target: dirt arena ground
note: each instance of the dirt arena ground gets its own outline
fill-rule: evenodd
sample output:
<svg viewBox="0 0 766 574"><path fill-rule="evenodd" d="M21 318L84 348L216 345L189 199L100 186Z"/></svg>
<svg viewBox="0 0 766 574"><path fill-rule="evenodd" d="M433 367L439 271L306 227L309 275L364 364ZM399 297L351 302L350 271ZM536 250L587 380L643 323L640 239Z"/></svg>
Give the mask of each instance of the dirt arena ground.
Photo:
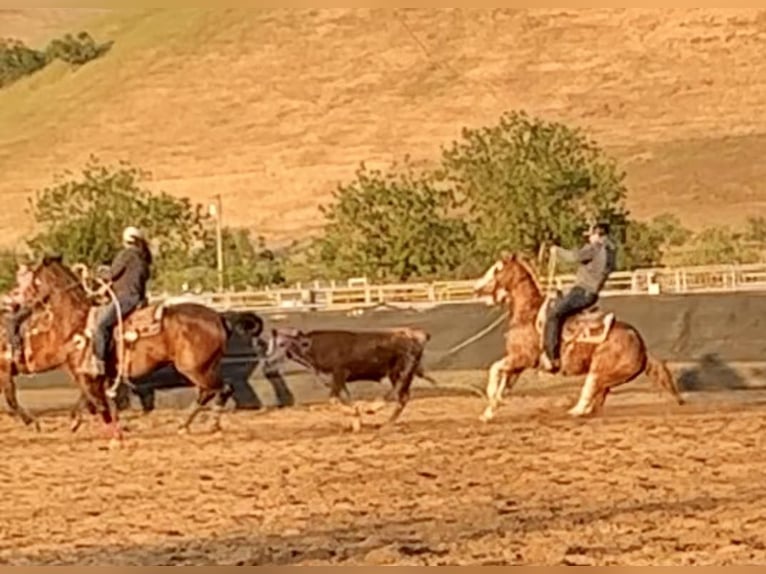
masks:
<svg viewBox="0 0 766 574"><path fill-rule="evenodd" d="M344 429L345 418L327 405L303 405L287 409L226 413L224 434L208 433L209 418L199 419L191 435L180 437L175 431L180 412L163 408L146 417L127 414L127 443L121 451L109 451L97 425L90 423L71 436L64 413L42 413L43 433L35 434L0 416L0 438L5 452L0 469L0 564L166 565L196 564L766 564L765 449L766 394L760 390L689 394L690 404L679 408L637 382L632 391L611 396L603 417L579 422L562 413L576 395L576 385L510 397L489 426L477 421L483 402L473 396L415 397L396 428L385 431L367 427L355 435ZM383 414L365 420L382 421Z"/></svg>

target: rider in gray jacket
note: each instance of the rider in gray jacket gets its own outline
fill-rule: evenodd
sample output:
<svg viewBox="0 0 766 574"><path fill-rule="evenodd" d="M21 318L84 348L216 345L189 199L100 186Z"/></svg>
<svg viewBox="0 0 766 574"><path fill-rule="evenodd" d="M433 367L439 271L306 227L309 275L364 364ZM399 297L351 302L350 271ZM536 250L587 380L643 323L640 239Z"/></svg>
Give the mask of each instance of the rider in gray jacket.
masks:
<svg viewBox="0 0 766 574"><path fill-rule="evenodd" d="M589 243L578 250L567 250L554 246L551 250L551 256L560 256L563 260L579 263L575 283L568 293L550 310L545 327L544 340L544 351L540 359L541 369L556 373L560 367L560 346L561 330L565 319L596 304L601 290L609 275L615 268L615 249L609 238L609 225L601 222L591 227L588 233Z"/></svg>

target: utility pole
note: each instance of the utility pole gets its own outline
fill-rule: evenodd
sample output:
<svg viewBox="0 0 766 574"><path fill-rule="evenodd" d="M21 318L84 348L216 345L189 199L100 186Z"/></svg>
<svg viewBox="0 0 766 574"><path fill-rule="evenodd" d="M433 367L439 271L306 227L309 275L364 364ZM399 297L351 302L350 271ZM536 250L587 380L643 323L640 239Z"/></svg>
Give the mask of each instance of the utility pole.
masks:
<svg viewBox="0 0 766 574"><path fill-rule="evenodd" d="M222 199L221 194L214 195L215 203L209 206L209 213L215 217L216 223L216 245L217 263L218 285L218 291L221 292L224 290L224 266L223 257L222 234Z"/></svg>

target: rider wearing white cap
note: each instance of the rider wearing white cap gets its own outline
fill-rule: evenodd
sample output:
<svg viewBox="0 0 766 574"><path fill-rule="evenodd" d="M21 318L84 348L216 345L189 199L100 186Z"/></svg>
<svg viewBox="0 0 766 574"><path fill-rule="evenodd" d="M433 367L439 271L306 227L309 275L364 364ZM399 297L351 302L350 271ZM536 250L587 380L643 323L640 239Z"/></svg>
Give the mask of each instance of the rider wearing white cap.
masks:
<svg viewBox="0 0 766 574"><path fill-rule="evenodd" d="M114 259L107 278L117 299L123 320L133 311L146 302L146 285L150 277L152 258L148 245L142 232L134 226L129 226L124 229L122 234L123 248ZM117 310L113 300L101 316L93 336L93 347L94 363L92 367L93 374L105 375L105 362L111 343L112 330L117 323Z"/></svg>

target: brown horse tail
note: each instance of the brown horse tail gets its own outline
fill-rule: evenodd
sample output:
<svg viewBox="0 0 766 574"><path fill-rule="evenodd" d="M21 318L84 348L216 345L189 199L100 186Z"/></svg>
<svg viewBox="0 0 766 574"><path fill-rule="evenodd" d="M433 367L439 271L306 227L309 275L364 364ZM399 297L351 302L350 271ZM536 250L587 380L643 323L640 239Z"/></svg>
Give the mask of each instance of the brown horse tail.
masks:
<svg viewBox="0 0 766 574"><path fill-rule="evenodd" d="M648 355L646 366L644 372L651 381L661 389L669 393L676 401L680 405L684 405L684 399L682 398L672 374L668 368L666 362L657 359Z"/></svg>

